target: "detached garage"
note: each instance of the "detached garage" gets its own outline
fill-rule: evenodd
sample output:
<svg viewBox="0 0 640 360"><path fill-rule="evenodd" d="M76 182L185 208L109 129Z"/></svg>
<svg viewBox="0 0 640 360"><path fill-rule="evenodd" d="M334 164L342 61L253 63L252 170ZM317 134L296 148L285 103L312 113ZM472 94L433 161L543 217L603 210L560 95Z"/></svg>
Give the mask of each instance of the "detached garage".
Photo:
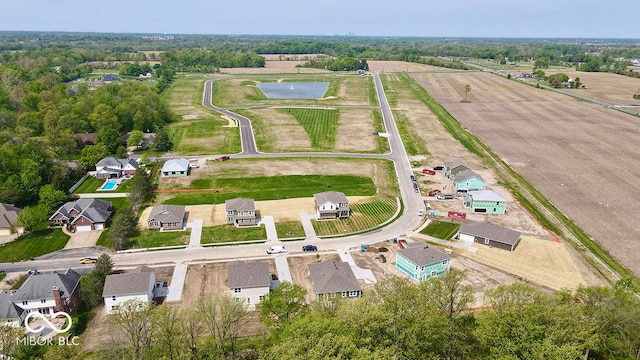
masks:
<svg viewBox="0 0 640 360"><path fill-rule="evenodd" d="M486 245L488 246L510 251L514 251L521 239L521 233L517 231L506 228L486 222L468 222L461 225L457 237L461 241Z"/></svg>

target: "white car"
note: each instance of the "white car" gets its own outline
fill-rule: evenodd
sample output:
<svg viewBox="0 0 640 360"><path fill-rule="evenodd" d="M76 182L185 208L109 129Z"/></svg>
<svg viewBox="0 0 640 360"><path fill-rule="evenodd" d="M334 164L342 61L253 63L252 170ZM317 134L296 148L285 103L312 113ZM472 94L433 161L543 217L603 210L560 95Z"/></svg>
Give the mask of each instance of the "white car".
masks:
<svg viewBox="0 0 640 360"><path fill-rule="evenodd" d="M418 216L424 216L424 210L419 210L418 212Z"/></svg>
<svg viewBox="0 0 640 360"><path fill-rule="evenodd" d="M284 246L272 246L267 249L267 253L270 254L282 253L286 253L286 250Z"/></svg>
<svg viewBox="0 0 640 360"><path fill-rule="evenodd" d="M199 164L190 164L189 167L192 168L199 168Z"/></svg>

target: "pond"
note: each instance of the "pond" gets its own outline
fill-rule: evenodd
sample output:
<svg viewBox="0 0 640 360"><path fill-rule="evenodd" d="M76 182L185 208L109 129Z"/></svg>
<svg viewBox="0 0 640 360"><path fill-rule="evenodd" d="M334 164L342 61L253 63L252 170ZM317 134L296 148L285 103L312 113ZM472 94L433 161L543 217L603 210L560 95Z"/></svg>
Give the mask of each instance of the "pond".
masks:
<svg viewBox="0 0 640 360"><path fill-rule="evenodd" d="M328 89L329 83L327 82L272 82L268 83L258 83L258 86L268 99L318 99L322 98Z"/></svg>

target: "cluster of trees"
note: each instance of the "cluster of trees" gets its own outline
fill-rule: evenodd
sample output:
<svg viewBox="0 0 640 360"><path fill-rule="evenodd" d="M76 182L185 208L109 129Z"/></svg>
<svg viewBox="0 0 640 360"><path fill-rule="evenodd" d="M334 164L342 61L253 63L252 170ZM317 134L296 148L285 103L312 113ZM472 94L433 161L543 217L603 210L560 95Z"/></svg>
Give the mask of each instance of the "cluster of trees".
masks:
<svg viewBox="0 0 640 360"><path fill-rule="evenodd" d="M134 63L130 63L123 66L120 70L120 75L123 75L137 77L141 74L145 75L148 73L152 73L153 69L148 62L143 64Z"/></svg>
<svg viewBox="0 0 640 360"><path fill-rule="evenodd" d="M137 217L136 215L144 203L149 200L152 194L153 185L151 181L150 176L144 168L140 167L130 181L131 185L129 191L128 197L132 205L132 208L122 208L116 209L109 231L109 238L112 248L118 250L127 249L131 237L135 236L137 231Z"/></svg>
<svg viewBox="0 0 640 360"><path fill-rule="evenodd" d="M229 51L222 47L218 47L210 51L198 50L191 50L185 51L173 50L161 53L160 58L163 65L170 67L178 71L190 71L211 73L219 71L219 68L244 67L264 67L265 63L264 57L260 56L253 52L248 51L244 52Z"/></svg>
<svg viewBox="0 0 640 360"><path fill-rule="evenodd" d="M369 67L367 62L365 59L359 60L354 58L344 57L340 57L336 58L333 58L317 60L311 60L299 66L302 67L313 68L326 69L332 71L354 71L361 70L368 71Z"/></svg>

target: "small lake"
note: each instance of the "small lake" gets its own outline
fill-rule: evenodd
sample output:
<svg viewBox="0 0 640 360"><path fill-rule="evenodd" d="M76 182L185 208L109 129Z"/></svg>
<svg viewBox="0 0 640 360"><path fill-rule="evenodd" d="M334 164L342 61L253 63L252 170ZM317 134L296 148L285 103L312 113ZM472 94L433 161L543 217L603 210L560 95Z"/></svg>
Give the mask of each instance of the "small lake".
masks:
<svg viewBox="0 0 640 360"><path fill-rule="evenodd" d="M327 82L272 82L270 83L258 83L257 85L267 98L272 99L319 99L324 97L324 95L328 89L329 83Z"/></svg>

